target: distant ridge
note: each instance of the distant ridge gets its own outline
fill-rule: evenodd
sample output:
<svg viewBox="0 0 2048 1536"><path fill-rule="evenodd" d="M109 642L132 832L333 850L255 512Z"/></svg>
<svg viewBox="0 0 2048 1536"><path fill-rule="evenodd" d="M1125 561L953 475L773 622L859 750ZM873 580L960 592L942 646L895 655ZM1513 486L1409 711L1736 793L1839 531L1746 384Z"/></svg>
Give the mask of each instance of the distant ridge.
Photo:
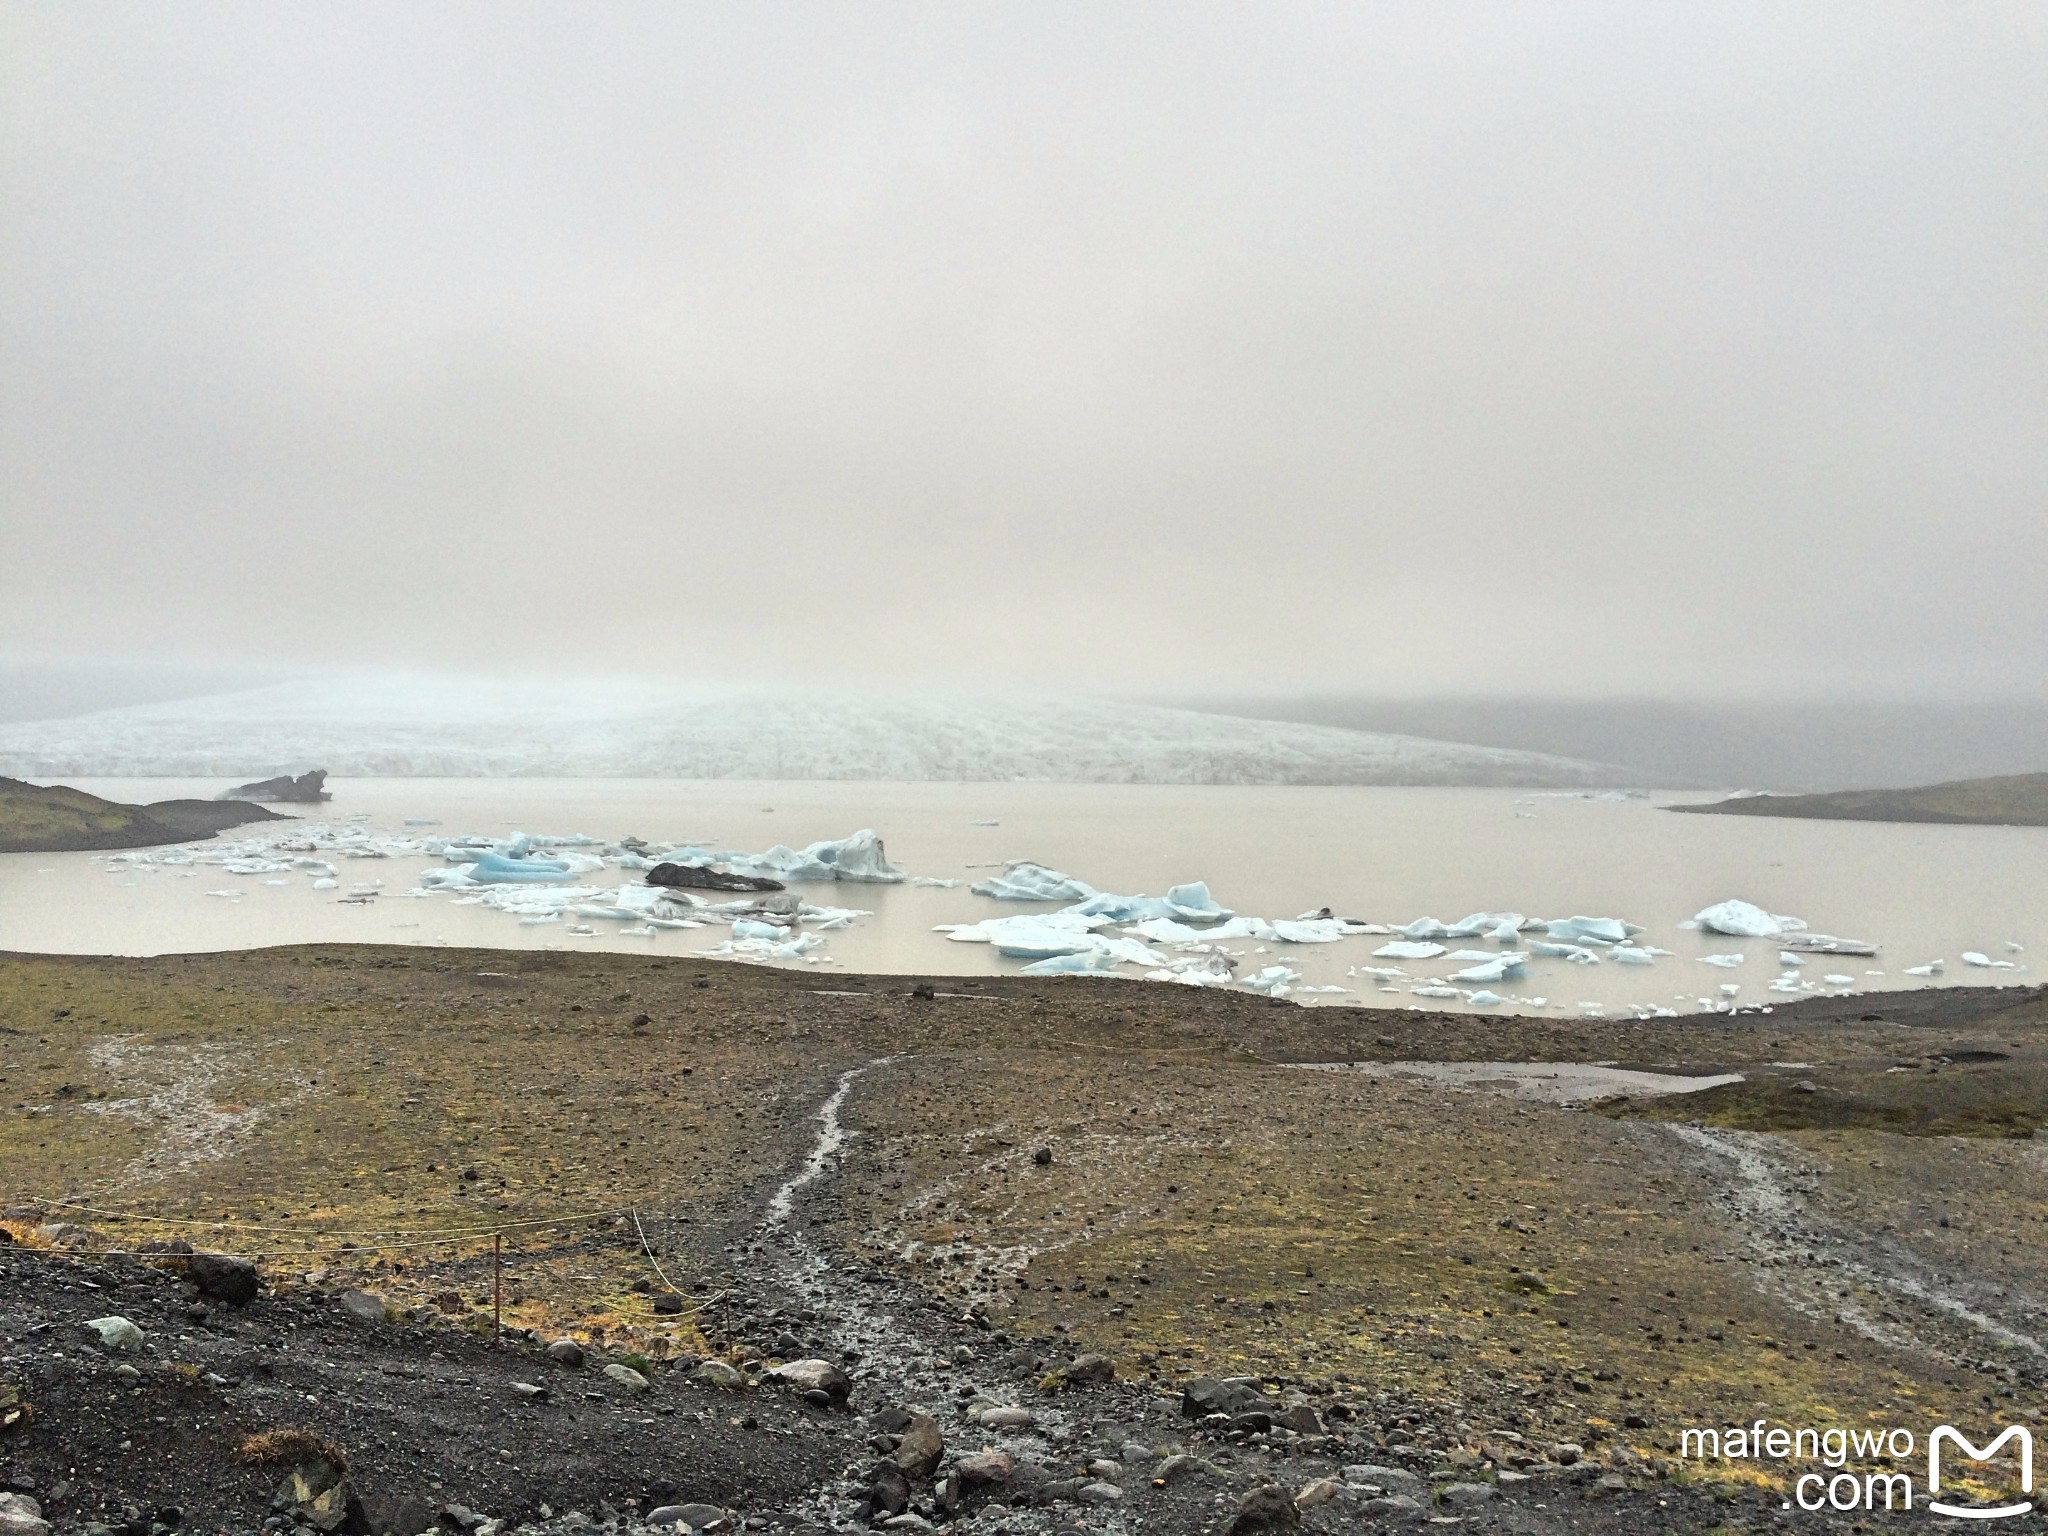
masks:
<svg viewBox="0 0 2048 1536"><path fill-rule="evenodd" d="M1868 821L2048 826L2048 772L1961 780L1914 788L1853 791L1797 795L1749 795L1713 803L1672 805L1665 809L1690 813Z"/></svg>
<svg viewBox="0 0 2048 1536"><path fill-rule="evenodd" d="M338 777L611 777L905 781L1042 781L1164 784L1596 787L1630 784L1639 776L1615 766L1543 754L1397 735L1087 700L911 699L752 693L713 695L630 685L530 687L411 678L322 680L0 727L0 770L27 776L215 776L235 781L318 763Z"/></svg>

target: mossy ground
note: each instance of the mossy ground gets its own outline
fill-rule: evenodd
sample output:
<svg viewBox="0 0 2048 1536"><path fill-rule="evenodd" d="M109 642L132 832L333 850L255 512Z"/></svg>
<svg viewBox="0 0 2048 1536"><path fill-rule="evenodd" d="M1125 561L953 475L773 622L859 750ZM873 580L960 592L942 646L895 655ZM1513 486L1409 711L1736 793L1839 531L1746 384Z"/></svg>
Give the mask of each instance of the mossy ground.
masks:
<svg viewBox="0 0 2048 1536"><path fill-rule="evenodd" d="M1737 1422L1925 1423L2023 1411L2014 1378L1916 1343L1875 1341L1760 1269L1710 1167L1657 1124L1276 1062L1357 1058L1604 1058L1769 1075L1773 1058L1880 1076L1904 1054L1996 1049L2012 1059L1969 1069L2023 1071L2048 1044L2037 994L1940 1036L1860 1014L1609 1024L1272 1008L1259 999L1112 983L990 980L920 1001L902 979L837 977L635 957L314 947L147 960L0 957L0 1195L83 1202L73 1220L130 1249L157 1232L261 1255L275 1277L320 1268L403 1303L487 1316L490 1227L507 1226L507 1321L606 1335L652 1351L698 1344L689 1316L658 1318L636 1281L664 1291L628 1214L637 1212L667 1274L690 1296L733 1279L731 1243L810 1144L815 1108L844 1068L889 1057L862 1077L844 1112L855 1133L818 1230L842 1250L966 1302L985 1298L1001 1326L1110 1352L1127 1372L1169 1384L1201 1371L1350 1382L1485 1423L1569 1440L1601 1435L1669 1455L1680 1426ZM1859 1123L1786 1130L1805 1199L1837 1221L1905 1245L1964 1281L2048 1296L2040 1255L2048 1178L2030 1141L1898 1135ZM215 1230L113 1220L108 1211L240 1224Z"/></svg>

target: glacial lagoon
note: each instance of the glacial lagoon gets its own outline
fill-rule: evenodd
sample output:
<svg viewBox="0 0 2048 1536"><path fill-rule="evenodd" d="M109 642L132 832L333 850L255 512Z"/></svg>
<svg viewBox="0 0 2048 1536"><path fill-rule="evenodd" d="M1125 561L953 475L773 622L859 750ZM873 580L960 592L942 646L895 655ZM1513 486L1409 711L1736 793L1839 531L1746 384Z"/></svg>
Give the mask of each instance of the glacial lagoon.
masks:
<svg viewBox="0 0 2048 1536"><path fill-rule="evenodd" d="M815 948L785 961L828 977L835 971L941 976L1018 972L1024 965L986 944L951 942L938 927L1056 910L1056 905L992 901L969 887L1027 859L1124 896L1202 880L1224 908L1273 923L1321 910L1385 928L1482 912L1619 918L1643 928L1635 943L1662 951L1651 964L1585 963L1532 954L1521 979L1447 985L1471 960L1376 957L1393 934L1358 933L1320 944L1241 936L1216 942L1242 979L1285 966L1287 995L1304 1004L1621 1013L1782 1003L1788 972L1813 993L2035 981L2035 958L2048 955L2048 829L1805 821L1667 815L1659 805L1712 796L1451 789L520 779L335 779L328 805L287 808L304 826L255 826L173 851L0 855L0 947L11 951L128 954L207 951L315 941L535 949L601 948L693 959L734 942L730 915L706 910L697 928L580 919L524 920L461 889L423 890L459 861L408 847L437 839L583 835L582 863L624 838L755 852L878 831L892 863L912 877L958 884L795 882L804 902L865 914L819 929ZM1688 931L1681 922L1730 897L1803 919L1812 930L1875 943L1875 957L1808 954L1799 968L1781 967L1777 942ZM95 794L131 802L217 792L218 780L74 780ZM641 875L613 859L570 878L602 906ZM282 830L298 838L319 827L333 836L307 868L273 855ZM1496 952L1521 946L1455 937L1444 948ZM1115 968L1138 986L1149 969L1141 962ZM1937 975L1907 974L1941 959Z"/></svg>

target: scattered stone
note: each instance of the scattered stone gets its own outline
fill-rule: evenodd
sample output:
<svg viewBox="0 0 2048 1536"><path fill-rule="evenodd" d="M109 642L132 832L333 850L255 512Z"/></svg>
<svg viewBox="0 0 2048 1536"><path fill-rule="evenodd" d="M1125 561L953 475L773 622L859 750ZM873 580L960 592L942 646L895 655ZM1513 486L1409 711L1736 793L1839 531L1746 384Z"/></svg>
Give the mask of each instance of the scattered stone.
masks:
<svg viewBox="0 0 2048 1536"><path fill-rule="evenodd" d="M1572 1442L1559 1442L1550 1447L1550 1459L1562 1466L1573 1466L1584 1458L1585 1452L1582 1445Z"/></svg>
<svg viewBox="0 0 2048 1536"><path fill-rule="evenodd" d="M1326 1431L1320 1417L1312 1406L1303 1403L1292 1406L1284 1411L1273 1415L1273 1423L1303 1435L1320 1435Z"/></svg>
<svg viewBox="0 0 2048 1536"><path fill-rule="evenodd" d="M142 1349L146 1341L145 1333L129 1319L119 1316L108 1316L90 1320L84 1325L96 1333L103 1347L123 1352L131 1352Z"/></svg>
<svg viewBox="0 0 2048 1536"><path fill-rule="evenodd" d="M1049 1166L1053 1161L1053 1153L1051 1147L1040 1147L1033 1152L1033 1162L1038 1166Z"/></svg>
<svg viewBox="0 0 2048 1536"><path fill-rule="evenodd" d="M272 1504L287 1511L297 1523L323 1533L337 1532L348 1516L349 1492L345 1482L345 1466L323 1456L306 1461L292 1468Z"/></svg>
<svg viewBox="0 0 2048 1536"><path fill-rule="evenodd" d="M804 1356L806 1346L801 1339L792 1333L785 1331L777 1335L770 1348L770 1352L773 1357L786 1361L794 1360Z"/></svg>
<svg viewBox="0 0 2048 1536"><path fill-rule="evenodd" d="M1184 1477L1198 1473L1220 1478L1226 1476L1222 1469L1211 1462L1191 1454L1177 1453L1166 1457L1160 1461L1155 1474L1155 1482L1161 1485L1170 1484Z"/></svg>
<svg viewBox="0 0 2048 1536"><path fill-rule="evenodd" d="M1081 1502L1096 1505L1109 1505L1120 1503L1124 1497L1123 1490L1115 1484L1105 1481L1091 1481L1084 1484L1076 1490L1075 1497Z"/></svg>
<svg viewBox="0 0 2048 1536"><path fill-rule="evenodd" d="M1397 1519L1420 1520L1425 1516L1425 1508L1416 1498L1403 1494L1394 1494L1366 1500L1360 1507L1367 1515L1382 1516Z"/></svg>
<svg viewBox="0 0 2048 1536"><path fill-rule="evenodd" d="M701 1502L681 1505L664 1505L650 1511L646 1518L646 1523L654 1526L667 1527L680 1524L694 1531L704 1530L728 1519L727 1511Z"/></svg>
<svg viewBox="0 0 2048 1536"><path fill-rule="evenodd" d="M567 1337L555 1339L547 1348L546 1352L549 1358L562 1366L572 1369L581 1368L585 1362L585 1351L578 1341Z"/></svg>
<svg viewBox="0 0 2048 1536"><path fill-rule="evenodd" d="M1201 1418L1217 1412L1233 1416L1253 1411L1276 1412L1278 1405L1260 1391L1257 1381L1251 1378L1220 1379L1199 1376L1184 1385L1181 1412L1186 1417Z"/></svg>
<svg viewBox="0 0 2048 1536"><path fill-rule="evenodd" d="M652 1296L652 1309L656 1315L679 1315L684 1309L684 1298L679 1294L672 1292L662 1292Z"/></svg>
<svg viewBox="0 0 2048 1536"><path fill-rule="evenodd" d="M984 1408L973 1417L984 1427L994 1429L1024 1429L1033 1427L1037 1422L1036 1416L1029 1409L1008 1405Z"/></svg>
<svg viewBox="0 0 2048 1536"><path fill-rule="evenodd" d="M1115 1367L1110 1357L1097 1353L1088 1353L1077 1357L1058 1373L1069 1386L1103 1385L1115 1380Z"/></svg>
<svg viewBox="0 0 2048 1536"><path fill-rule="evenodd" d="M769 1372L771 1379L804 1393L821 1392L831 1401L844 1402L851 1392L851 1381L845 1370L822 1358L791 1360Z"/></svg>
<svg viewBox="0 0 2048 1536"><path fill-rule="evenodd" d="M604 1366L602 1374L610 1380L636 1393L644 1392L650 1389L650 1382L640 1371L619 1363L611 1363Z"/></svg>
<svg viewBox="0 0 2048 1536"><path fill-rule="evenodd" d="M236 1306L246 1306L257 1298L260 1284L257 1266L251 1261L225 1254L198 1251L186 1260L186 1276L204 1296Z"/></svg>
<svg viewBox="0 0 2048 1536"><path fill-rule="evenodd" d="M389 1319L389 1308L382 1298L360 1290L350 1289L340 1293L338 1300L341 1307L351 1318L366 1323L382 1323Z"/></svg>
<svg viewBox="0 0 2048 1536"><path fill-rule="evenodd" d="M954 1465L952 1473L964 1495L983 1494L1007 1488L1015 1479L1017 1464L1013 1458L1000 1451L988 1450L961 1457Z"/></svg>
<svg viewBox="0 0 2048 1536"><path fill-rule="evenodd" d="M1300 1525L1300 1515L1292 1495L1284 1488L1269 1485L1255 1489L1244 1496L1226 1528L1226 1536L1253 1536L1257 1533L1294 1529Z"/></svg>
<svg viewBox="0 0 2048 1536"><path fill-rule="evenodd" d="M895 1432L901 1437L891 1459L913 1480L921 1480L933 1474L944 1455L944 1442L938 1423L931 1415L915 1410L907 1410L907 1423Z"/></svg>
<svg viewBox="0 0 2048 1536"><path fill-rule="evenodd" d="M49 1536L52 1529L51 1523L41 1517L41 1507L37 1501L25 1495L11 1492L0 1492L0 1536Z"/></svg>
<svg viewBox="0 0 2048 1536"><path fill-rule="evenodd" d="M1343 1467L1343 1478L1347 1483L1369 1485L1411 1493L1421 1489L1422 1480L1416 1473L1404 1468L1374 1464L1356 1464Z"/></svg>
<svg viewBox="0 0 2048 1536"><path fill-rule="evenodd" d="M546 1401L551 1395L550 1390L545 1386L522 1381L513 1381L512 1387L515 1394L526 1399L536 1401Z"/></svg>
<svg viewBox="0 0 2048 1536"><path fill-rule="evenodd" d="M700 1362L693 1371L693 1377L701 1383L727 1390L735 1390L745 1386L745 1379L737 1369L723 1361L712 1359L707 1359Z"/></svg>
<svg viewBox="0 0 2048 1536"><path fill-rule="evenodd" d="M1307 1484L1295 1494L1295 1503L1298 1509L1310 1509L1332 1502L1343 1493L1345 1485L1336 1479L1322 1477Z"/></svg>
<svg viewBox="0 0 2048 1536"><path fill-rule="evenodd" d="M1491 1484L1461 1481L1448 1483L1439 1491L1438 1498L1441 1503L1452 1508L1470 1508L1492 1501L1496 1496L1496 1491Z"/></svg>
<svg viewBox="0 0 2048 1536"><path fill-rule="evenodd" d="M870 1509L875 1513L890 1516L902 1514L908 1509L912 1493L910 1481L904 1470L892 1461L885 1461L876 1468L869 1494Z"/></svg>

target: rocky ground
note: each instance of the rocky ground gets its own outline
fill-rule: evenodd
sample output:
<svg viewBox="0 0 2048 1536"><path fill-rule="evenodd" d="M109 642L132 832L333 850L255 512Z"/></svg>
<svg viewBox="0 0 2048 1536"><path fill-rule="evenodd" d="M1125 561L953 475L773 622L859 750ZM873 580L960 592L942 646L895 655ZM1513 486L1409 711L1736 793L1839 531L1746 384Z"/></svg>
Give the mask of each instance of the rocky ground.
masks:
<svg viewBox="0 0 2048 1536"><path fill-rule="evenodd" d="M1749 1421L1852 1424L2031 1419L2042 1379L2048 1177L2036 1145L2048 1007L2035 989L1834 1000L1712 1019L1606 1023L1281 1007L1252 998L1090 980L927 985L621 957L313 948L162 960L0 958L0 1489L0 1536L83 1529L498 1531L641 1527L1145 1532L1379 1528L1429 1520L1511 1531L1834 1529L1888 1518L1787 1510L1782 1476L1677 1456L1680 1427ZM1699 1112L1670 1097L1570 1107L1489 1087L1450 1089L1345 1063L1614 1060L1675 1073L1743 1072ZM507 1253L497 1335L492 1239Z"/></svg>

